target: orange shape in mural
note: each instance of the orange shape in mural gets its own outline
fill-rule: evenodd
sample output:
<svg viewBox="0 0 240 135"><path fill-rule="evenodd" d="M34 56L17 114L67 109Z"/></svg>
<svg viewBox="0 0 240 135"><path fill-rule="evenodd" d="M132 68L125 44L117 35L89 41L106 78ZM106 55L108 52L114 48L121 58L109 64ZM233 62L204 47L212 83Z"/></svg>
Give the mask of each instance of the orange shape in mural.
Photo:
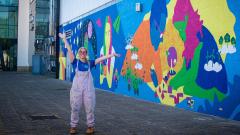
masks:
<svg viewBox="0 0 240 135"><path fill-rule="evenodd" d="M132 46L138 49L136 52L133 52L138 56L137 60L132 60L132 50L128 49L126 55L122 69L122 75L125 75L128 68L131 68L133 74L140 78L145 82L152 82L151 76L151 72L150 71L153 66L156 73L158 81L158 84L160 84L162 80L162 72L160 54L159 56L160 51L159 50L155 51L153 46L151 42L150 31L150 24L149 20L144 20L139 27L134 36L132 40Z"/></svg>

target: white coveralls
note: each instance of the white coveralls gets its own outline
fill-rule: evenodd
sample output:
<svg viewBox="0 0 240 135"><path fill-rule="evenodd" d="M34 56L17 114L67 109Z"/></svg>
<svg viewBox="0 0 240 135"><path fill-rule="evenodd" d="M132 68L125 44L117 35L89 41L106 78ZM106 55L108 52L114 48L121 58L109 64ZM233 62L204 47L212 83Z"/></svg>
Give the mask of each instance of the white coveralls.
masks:
<svg viewBox="0 0 240 135"><path fill-rule="evenodd" d="M89 66L88 71L79 71L78 68L78 63L77 61L77 66L75 76L73 80L72 87L70 91L70 96L71 114L71 119L70 126L72 127L76 127L79 121L79 115L82 104L84 105L86 114L87 115L86 120L87 118L87 126L89 127L93 127L95 123L94 113L95 105L95 89L94 87L92 75L90 69L90 64L88 63Z"/></svg>

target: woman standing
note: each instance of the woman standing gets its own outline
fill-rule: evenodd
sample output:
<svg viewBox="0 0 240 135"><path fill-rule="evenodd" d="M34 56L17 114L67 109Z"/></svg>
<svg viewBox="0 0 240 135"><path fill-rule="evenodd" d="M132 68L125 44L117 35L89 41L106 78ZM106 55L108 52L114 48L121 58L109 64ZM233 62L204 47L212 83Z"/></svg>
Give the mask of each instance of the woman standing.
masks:
<svg viewBox="0 0 240 135"><path fill-rule="evenodd" d="M87 128L86 133L93 133L94 131L94 127L95 121L94 117L95 101L95 90L93 82L93 79L90 70L91 68L96 67L94 66L102 61L115 56L119 57L120 55L115 53L100 57L95 60L87 60L87 49L83 47L80 48L78 52L79 56L79 61L75 58L73 53L67 40L66 41L66 37L65 33L59 33L59 36L63 41L68 50L69 57L73 67L75 70L75 74L70 92L71 117L70 127L71 126L69 133L73 134L77 133L77 129L76 128L79 121L79 114L82 104L84 105L87 117Z"/></svg>

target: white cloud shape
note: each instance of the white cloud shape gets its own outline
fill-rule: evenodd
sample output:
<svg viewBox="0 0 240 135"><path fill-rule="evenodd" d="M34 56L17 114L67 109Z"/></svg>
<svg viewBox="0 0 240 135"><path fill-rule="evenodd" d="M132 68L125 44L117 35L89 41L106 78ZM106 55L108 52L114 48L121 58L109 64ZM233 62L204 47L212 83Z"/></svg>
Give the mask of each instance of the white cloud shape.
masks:
<svg viewBox="0 0 240 135"><path fill-rule="evenodd" d="M128 44L125 48L126 50L131 49L134 47L130 44Z"/></svg>
<svg viewBox="0 0 240 135"><path fill-rule="evenodd" d="M232 54L236 52L236 50L235 46L231 45L228 45L224 44L220 50L219 48L219 52L222 54L226 54L228 53Z"/></svg>
<svg viewBox="0 0 240 135"><path fill-rule="evenodd" d="M136 63L135 68L136 69L137 69L141 70L143 67L141 63Z"/></svg>
<svg viewBox="0 0 240 135"><path fill-rule="evenodd" d="M131 60L137 60L138 59L138 55L135 53L134 52L131 56Z"/></svg>
<svg viewBox="0 0 240 135"><path fill-rule="evenodd" d="M211 60L209 61L208 62L208 63L204 65L204 69L209 72L210 71L220 72L222 69L222 65L217 62L215 63L214 64L212 60Z"/></svg>

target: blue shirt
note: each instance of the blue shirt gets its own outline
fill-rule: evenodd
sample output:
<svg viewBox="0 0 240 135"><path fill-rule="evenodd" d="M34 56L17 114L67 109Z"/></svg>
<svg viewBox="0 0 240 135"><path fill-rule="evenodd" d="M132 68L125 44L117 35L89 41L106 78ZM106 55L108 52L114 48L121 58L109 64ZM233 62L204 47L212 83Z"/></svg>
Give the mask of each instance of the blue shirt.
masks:
<svg viewBox="0 0 240 135"><path fill-rule="evenodd" d="M79 60L78 60L75 58L72 63L73 69L76 69L77 67L77 62L78 64L78 71L88 71L89 67L88 62L83 62ZM91 69L96 66L95 64L95 60L89 60L90 68Z"/></svg>

